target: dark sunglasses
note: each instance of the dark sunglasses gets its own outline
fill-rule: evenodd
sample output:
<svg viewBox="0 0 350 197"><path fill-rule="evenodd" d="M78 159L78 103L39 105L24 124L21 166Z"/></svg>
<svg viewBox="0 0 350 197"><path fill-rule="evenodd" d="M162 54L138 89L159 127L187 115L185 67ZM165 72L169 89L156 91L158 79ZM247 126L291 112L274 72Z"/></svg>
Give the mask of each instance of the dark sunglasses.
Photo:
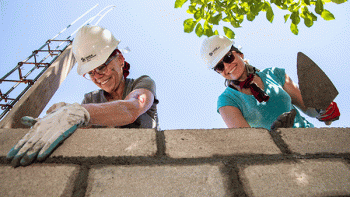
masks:
<svg viewBox="0 0 350 197"><path fill-rule="evenodd" d="M232 63L235 59L235 57L233 53L231 52L233 51L229 51L224 57L222 61L221 61L213 68L216 72L220 73L223 72L225 67L224 68L224 63Z"/></svg>

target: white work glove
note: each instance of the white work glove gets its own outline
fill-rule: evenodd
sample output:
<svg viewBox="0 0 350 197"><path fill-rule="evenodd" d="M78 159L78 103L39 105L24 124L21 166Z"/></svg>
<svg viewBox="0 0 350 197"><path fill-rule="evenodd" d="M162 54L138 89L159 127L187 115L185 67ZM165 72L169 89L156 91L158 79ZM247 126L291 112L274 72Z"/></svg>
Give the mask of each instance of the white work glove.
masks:
<svg viewBox="0 0 350 197"><path fill-rule="evenodd" d="M30 164L36 159L39 161L41 161L51 154L52 151L75 131L78 127L87 125L90 119L90 116L88 111L78 103L68 104L46 115L42 118L35 119L36 123L22 139L11 149L7 155L7 160L12 160L11 163L14 167L21 165L25 166Z"/></svg>
<svg viewBox="0 0 350 197"><path fill-rule="evenodd" d="M294 123L294 121L296 114L297 113L295 109L293 109L289 112L286 112L277 117L277 118L273 123L270 130L273 131L277 130L279 128L288 128L293 127Z"/></svg>
<svg viewBox="0 0 350 197"><path fill-rule="evenodd" d="M62 102L58 102L60 103L56 103L51 106L46 112L46 114L48 114L56 111L62 107L69 105L68 103Z"/></svg>

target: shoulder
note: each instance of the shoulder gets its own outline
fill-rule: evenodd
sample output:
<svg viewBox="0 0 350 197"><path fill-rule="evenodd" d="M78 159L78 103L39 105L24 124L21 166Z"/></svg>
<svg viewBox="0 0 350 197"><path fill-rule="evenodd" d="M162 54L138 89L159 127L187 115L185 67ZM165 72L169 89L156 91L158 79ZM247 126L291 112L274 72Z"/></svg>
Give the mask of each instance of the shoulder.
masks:
<svg viewBox="0 0 350 197"><path fill-rule="evenodd" d="M155 82L152 78L147 75L143 75L135 79L128 79L127 77L127 80L130 80L129 85L131 86L131 90L130 91L137 89L146 89L150 91L155 95L156 95L156 86Z"/></svg>
<svg viewBox="0 0 350 197"><path fill-rule="evenodd" d="M271 68L267 68L259 72L269 75L273 74L274 75L278 75L283 74L284 76L285 72L285 69L283 68L273 67L269 67Z"/></svg>
<svg viewBox="0 0 350 197"><path fill-rule="evenodd" d="M244 103L244 98L242 98L240 92L229 87L227 87L223 93L218 97L217 104L217 112L220 113L219 109L226 106L232 106L237 108L240 110L242 110L242 106L245 102Z"/></svg>
<svg viewBox="0 0 350 197"><path fill-rule="evenodd" d="M266 77L274 79L276 81L283 86L285 82L285 70L284 68L272 67L271 68L267 68L259 72L260 73L264 74Z"/></svg>
<svg viewBox="0 0 350 197"><path fill-rule="evenodd" d="M236 99L237 101L238 95L237 96L238 91L236 90L231 89L233 88L227 87L224 92L220 95L219 94L218 100L217 102L218 106L224 106L229 104L230 103L235 102Z"/></svg>
<svg viewBox="0 0 350 197"><path fill-rule="evenodd" d="M139 77L134 80L134 83L141 83L144 82L142 83L148 82L146 83L151 83L155 84L154 80L150 77L147 75L143 75Z"/></svg>
<svg viewBox="0 0 350 197"><path fill-rule="evenodd" d="M99 95L104 92L103 91L102 89L97 89L99 90L95 90L88 93L85 93L84 97L85 95L85 97L88 96L94 96Z"/></svg>

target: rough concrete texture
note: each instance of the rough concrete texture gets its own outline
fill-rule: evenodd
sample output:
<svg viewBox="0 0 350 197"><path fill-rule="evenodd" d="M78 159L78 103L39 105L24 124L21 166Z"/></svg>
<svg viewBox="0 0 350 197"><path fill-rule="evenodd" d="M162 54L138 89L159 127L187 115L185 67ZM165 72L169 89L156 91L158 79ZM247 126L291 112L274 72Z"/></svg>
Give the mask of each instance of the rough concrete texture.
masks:
<svg viewBox="0 0 350 197"><path fill-rule="evenodd" d="M87 157L96 156L151 156L155 154L157 150L156 143L155 129L115 129L111 128L109 129L79 129L58 148L51 156L83 156Z"/></svg>
<svg viewBox="0 0 350 197"><path fill-rule="evenodd" d="M6 156L7 154L14 145L30 130L28 129L0 129L0 156Z"/></svg>
<svg viewBox="0 0 350 197"><path fill-rule="evenodd" d="M173 158L180 158L185 157L189 158L198 157L211 157L215 155L251 154L280 154L281 152L272 139L267 129L244 129L222 129L200 130L168 130L164 132L166 143L166 154Z"/></svg>
<svg viewBox="0 0 350 197"><path fill-rule="evenodd" d="M9 166L0 166L0 175L1 179L0 184L0 196L66 196L71 196L73 189L73 185L80 166L70 165L42 164L35 164L35 165L24 167L13 168Z"/></svg>
<svg viewBox="0 0 350 197"><path fill-rule="evenodd" d="M226 196L226 193L223 178L220 172L220 166L216 165L196 165L194 166L116 166L93 167L90 171L89 178L89 186L86 195L89 196L187 196L191 197L196 196Z"/></svg>
<svg viewBox="0 0 350 197"><path fill-rule="evenodd" d="M241 172L246 190L249 194L249 196L267 196L271 197L276 196L276 197L285 196L346 196L350 195L350 173L349 164L342 160L326 160L321 159L317 160L297 160L294 162L288 162L270 165L256 165L241 167Z"/></svg>
<svg viewBox="0 0 350 197"><path fill-rule="evenodd" d="M65 140L63 144L56 149L51 156L75 157L84 156L82 157L105 156L151 156L155 154L157 150L156 143L156 134L154 129L81 129L77 129L70 137ZM25 135L28 129L0 129L0 143L5 148L0 150L1 156L6 155L9 150Z"/></svg>
<svg viewBox="0 0 350 197"><path fill-rule="evenodd" d="M323 128L309 128L305 129L280 129L282 139L283 139L288 146L292 152L297 153L303 154L322 153L350 153L350 128L339 128L335 129Z"/></svg>
<svg viewBox="0 0 350 197"><path fill-rule="evenodd" d="M176 130L158 131L151 129L79 129L62 144L51 156L41 163L36 163L26 167L12 168L5 157L8 152L28 131L27 129L0 129L0 196L128 196L350 196L350 167L349 134L350 128L322 128L320 129L280 129L276 132L270 132L264 129L244 129Z"/></svg>

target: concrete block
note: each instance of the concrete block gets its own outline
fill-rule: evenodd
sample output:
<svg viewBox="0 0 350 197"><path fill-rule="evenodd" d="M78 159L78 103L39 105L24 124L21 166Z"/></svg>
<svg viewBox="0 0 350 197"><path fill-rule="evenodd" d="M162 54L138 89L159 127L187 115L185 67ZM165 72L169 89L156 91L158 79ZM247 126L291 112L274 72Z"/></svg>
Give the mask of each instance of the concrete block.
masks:
<svg viewBox="0 0 350 197"><path fill-rule="evenodd" d="M60 146L51 156L64 156L68 157L81 156L87 157L98 156L154 156L157 150L156 141L156 129L117 129L113 128L103 129L99 129L79 129Z"/></svg>
<svg viewBox="0 0 350 197"><path fill-rule="evenodd" d="M258 129L246 128L244 129L227 129L195 130L168 130L164 132L166 143L166 154L171 157L176 158L186 158L207 157L211 157L214 155L222 155L247 154L281 154L281 150L276 146L271 137L268 130L264 129Z"/></svg>
<svg viewBox="0 0 350 197"><path fill-rule="evenodd" d="M7 154L16 143L30 130L28 129L0 129L0 156L6 156Z"/></svg>
<svg viewBox="0 0 350 197"><path fill-rule="evenodd" d="M9 166L0 166L0 175L1 179L0 184L0 196L68 196L72 196L73 189L75 178L78 173L79 167L72 165L36 164L31 166L14 168Z"/></svg>
<svg viewBox="0 0 350 197"><path fill-rule="evenodd" d="M240 176L246 191L251 196L267 196L271 197L276 196L337 196L350 195L350 166L344 160L332 159L327 160L323 159L318 160L297 160L297 162L289 162L266 165L255 165L240 167Z"/></svg>
<svg viewBox="0 0 350 197"><path fill-rule="evenodd" d="M225 193L224 181L220 171L220 164L218 165L206 165L184 166L110 166L94 167L90 170L88 186L86 196L167 196L187 196L191 197L196 196L227 196Z"/></svg>
<svg viewBox="0 0 350 197"><path fill-rule="evenodd" d="M303 129L280 129L282 139L283 139L289 148L292 152L302 154L329 153L337 154L342 153L350 153L350 128L307 128Z"/></svg>
<svg viewBox="0 0 350 197"><path fill-rule="evenodd" d="M156 142L156 129L117 129L113 128L103 129L99 129L78 129L55 150L51 156L77 157L80 156L88 157L99 156L152 156L156 153L157 149ZM1 156L5 156L8 152L28 131L28 129L0 129L0 150Z"/></svg>

